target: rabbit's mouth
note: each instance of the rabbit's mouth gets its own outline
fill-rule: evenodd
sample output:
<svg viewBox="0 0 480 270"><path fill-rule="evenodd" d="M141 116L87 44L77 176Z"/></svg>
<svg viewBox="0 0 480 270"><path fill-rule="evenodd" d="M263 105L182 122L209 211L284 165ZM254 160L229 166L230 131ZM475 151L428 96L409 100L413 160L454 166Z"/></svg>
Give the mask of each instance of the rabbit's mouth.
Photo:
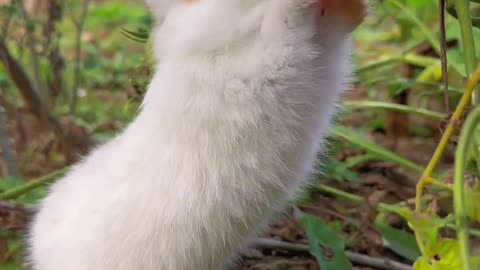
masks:
<svg viewBox="0 0 480 270"><path fill-rule="evenodd" d="M318 2L317 11L318 17L320 21L324 20L328 20L332 19L336 21L341 21L349 27L352 31L360 25L368 14L369 6L366 0L321 0Z"/></svg>

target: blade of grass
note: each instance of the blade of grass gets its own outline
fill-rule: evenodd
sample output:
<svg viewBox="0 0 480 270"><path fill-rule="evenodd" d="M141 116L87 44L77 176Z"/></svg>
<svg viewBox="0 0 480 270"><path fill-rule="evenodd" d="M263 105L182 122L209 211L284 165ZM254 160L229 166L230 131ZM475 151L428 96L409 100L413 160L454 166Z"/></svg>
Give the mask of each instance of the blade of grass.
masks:
<svg viewBox="0 0 480 270"><path fill-rule="evenodd" d="M355 145L362 148L368 152L377 156L379 160L389 161L396 164L419 173L424 172L425 168L414 163L372 142L366 139L360 134L353 130L342 126L335 126L332 131L335 136L342 138Z"/></svg>
<svg viewBox="0 0 480 270"><path fill-rule="evenodd" d="M63 169L59 170L47 175L34 180L28 181L27 183L6 191L0 195L0 200L12 200L17 198L35 189L48 184L56 180L61 177L67 172L68 168Z"/></svg>
<svg viewBox="0 0 480 270"><path fill-rule="evenodd" d="M378 60L370 62L356 69L355 71L357 74L364 73L370 71L387 66L399 63L405 63L421 67L426 67L438 65L440 64L440 60L432 57L421 56L411 53L403 55L390 55L386 54L380 57Z"/></svg>
<svg viewBox="0 0 480 270"><path fill-rule="evenodd" d="M346 109L380 109L393 111L412 114L440 121L444 121L447 116L441 113L432 111L425 109L420 109L405 105L396 104L384 102L368 101L351 101L347 102L342 103Z"/></svg>

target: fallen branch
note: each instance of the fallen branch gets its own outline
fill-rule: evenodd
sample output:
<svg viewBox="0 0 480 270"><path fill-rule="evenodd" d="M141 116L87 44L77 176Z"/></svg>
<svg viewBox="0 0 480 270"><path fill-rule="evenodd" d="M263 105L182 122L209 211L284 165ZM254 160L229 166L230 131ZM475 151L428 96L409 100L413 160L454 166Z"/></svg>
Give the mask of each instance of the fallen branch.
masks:
<svg viewBox="0 0 480 270"><path fill-rule="evenodd" d="M390 270L410 270L414 269L411 266L390 260L390 259L377 258L362 254L347 251L346 254L349 259L354 263L366 266L373 267L381 269ZM285 250L299 252L309 252L310 249L308 245L302 244L291 243L272 239L268 239L258 238L252 242L251 246L260 249L270 249Z"/></svg>

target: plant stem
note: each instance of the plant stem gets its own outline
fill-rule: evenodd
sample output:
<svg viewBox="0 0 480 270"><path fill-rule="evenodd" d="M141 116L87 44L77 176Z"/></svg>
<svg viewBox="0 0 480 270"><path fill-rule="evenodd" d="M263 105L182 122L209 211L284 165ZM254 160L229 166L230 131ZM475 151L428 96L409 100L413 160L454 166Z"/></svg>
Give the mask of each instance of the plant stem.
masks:
<svg viewBox="0 0 480 270"><path fill-rule="evenodd" d="M52 182L61 177L67 172L68 168L65 168L54 172L50 174L28 182L24 184L14 188L6 191L0 195L0 200L12 200L17 198L37 188Z"/></svg>
<svg viewBox="0 0 480 270"><path fill-rule="evenodd" d="M460 25L464 53L466 74L468 79L470 76L474 71L476 67L476 54L472 20L470 10L470 1L466 0L455 0L455 8L458 18ZM472 141L473 148L473 153L477 164L477 168L480 168L480 153L479 146L480 146L476 141ZM472 104L477 105L480 103L480 95L476 89L472 93ZM478 173L480 174L480 169L479 169Z"/></svg>
<svg viewBox="0 0 480 270"><path fill-rule="evenodd" d="M468 223L468 216L465 204L465 189L464 176L467 156L477 127L480 122L480 107L477 107L470 115L464 124L456 153L455 172L455 178L454 203L457 228L457 235L459 242L463 269L468 270L473 269L470 262L469 232Z"/></svg>
<svg viewBox="0 0 480 270"><path fill-rule="evenodd" d="M319 191L331 194L339 198L342 198L355 203L362 204L360 203L365 203L365 199L359 196L346 192L337 189L329 186L323 185L318 185L317 188ZM383 203L379 203L378 205L378 209L382 211L399 214L401 215L402 210L409 210L408 208L401 206L394 205Z"/></svg>
<svg viewBox="0 0 480 270"><path fill-rule="evenodd" d="M439 11L440 9L440 26L441 52L440 56L442 65L442 74L444 90L444 95L445 109L448 115L450 114L449 94L448 90L449 86L448 65L447 48L446 25L445 19L446 17L446 0L440 0Z"/></svg>
<svg viewBox="0 0 480 270"><path fill-rule="evenodd" d="M451 119L450 120L437 148L419 182L417 185L415 205L415 211L419 214L422 210L422 196L425 188L427 184L427 179L430 178L439 162L447 146L457 124L461 119L465 112L470 102L472 94L474 91L480 80L480 65L467 83L466 90L463 95ZM419 246L423 254L425 254L424 244L423 243L422 236L416 231L415 233L417 240Z"/></svg>
<svg viewBox="0 0 480 270"><path fill-rule="evenodd" d="M446 119L447 115L425 109L411 107L411 106L389 103L385 102L367 101L349 101L342 104L348 109L381 109L395 111L399 112L408 113L436 120L442 121Z"/></svg>
<svg viewBox="0 0 480 270"><path fill-rule="evenodd" d="M461 119L464 114L466 109L468 106L473 92L476 86L480 80L480 65L479 67L471 78L467 84L466 90L460 101L460 102L455 111L446 128L438 146L419 182L417 186L416 203L416 211L419 212L421 211L421 199L426 183L426 179L430 177L433 173L441 158L447 146L457 124Z"/></svg>
<svg viewBox="0 0 480 270"><path fill-rule="evenodd" d="M440 181L430 177L429 177L425 179L425 182L431 185L435 185L436 186L441 187L447 190L453 191L453 187L451 185L440 182Z"/></svg>
<svg viewBox="0 0 480 270"><path fill-rule="evenodd" d="M461 33L462 37L464 54L465 58L465 67L468 78L475 71L476 65L476 55L472 21L470 13L470 4L468 0L455 0L455 8L458 15L458 19L460 24Z"/></svg>
<svg viewBox="0 0 480 270"><path fill-rule="evenodd" d="M363 73L377 69L383 67L399 63L405 63L425 68L431 66L436 65L441 62L437 59L432 57L422 56L411 53L407 54L399 55L392 55L386 54L379 58L379 60L368 63L355 70L355 73Z"/></svg>

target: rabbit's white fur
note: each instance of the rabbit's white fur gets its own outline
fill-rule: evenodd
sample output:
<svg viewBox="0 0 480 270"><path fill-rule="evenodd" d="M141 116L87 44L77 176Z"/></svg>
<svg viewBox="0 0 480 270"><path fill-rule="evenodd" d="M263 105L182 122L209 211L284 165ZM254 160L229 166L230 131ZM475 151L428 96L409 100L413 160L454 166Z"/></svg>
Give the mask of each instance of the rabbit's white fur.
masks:
<svg viewBox="0 0 480 270"><path fill-rule="evenodd" d="M114 139L97 149L73 168L68 175L53 185L33 223L30 236L30 259L34 270L215 270L277 211L281 209L308 177L322 143L349 72L350 32L336 18L326 16L324 21L315 19L314 10L309 5L313 0L229 0L163 1L147 0L158 21L154 34L154 50L157 61L156 70L139 116L128 128Z"/></svg>

